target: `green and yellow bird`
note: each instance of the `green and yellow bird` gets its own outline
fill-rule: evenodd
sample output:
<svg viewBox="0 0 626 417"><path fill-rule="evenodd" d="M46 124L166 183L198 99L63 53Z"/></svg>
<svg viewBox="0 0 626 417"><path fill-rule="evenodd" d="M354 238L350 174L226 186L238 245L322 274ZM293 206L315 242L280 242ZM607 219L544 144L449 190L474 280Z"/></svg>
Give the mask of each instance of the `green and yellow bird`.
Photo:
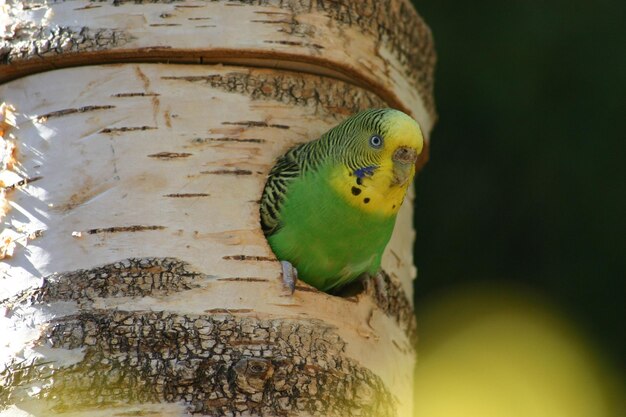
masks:
<svg viewBox="0 0 626 417"><path fill-rule="evenodd" d="M379 271L383 252L391 236L397 214L415 174L415 164L424 144L423 135L417 122L401 111L386 108L366 110L350 117L315 140L294 147L281 156L269 174L261 201L260 215L263 230L272 249L282 264L284 280L293 293L296 277L323 291L336 290L362 276L375 276Z"/></svg>

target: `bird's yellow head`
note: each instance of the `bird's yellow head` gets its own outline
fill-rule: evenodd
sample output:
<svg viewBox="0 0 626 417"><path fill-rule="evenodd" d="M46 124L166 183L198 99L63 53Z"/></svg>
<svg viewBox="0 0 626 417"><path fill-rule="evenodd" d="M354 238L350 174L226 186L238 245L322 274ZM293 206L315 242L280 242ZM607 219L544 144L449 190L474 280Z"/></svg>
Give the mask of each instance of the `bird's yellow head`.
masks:
<svg viewBox="0 0 626 417"><path fill-rule="evenodd" d="M337 166L331 181L332 186L351 204L356 206L366 212L384 215L395 215L398 211L415 173L415 164L424 144L423 135L417 122L401 111L390 109L371 109L354 115L324 135L320 140L325 141L335 150Z"/></svg>

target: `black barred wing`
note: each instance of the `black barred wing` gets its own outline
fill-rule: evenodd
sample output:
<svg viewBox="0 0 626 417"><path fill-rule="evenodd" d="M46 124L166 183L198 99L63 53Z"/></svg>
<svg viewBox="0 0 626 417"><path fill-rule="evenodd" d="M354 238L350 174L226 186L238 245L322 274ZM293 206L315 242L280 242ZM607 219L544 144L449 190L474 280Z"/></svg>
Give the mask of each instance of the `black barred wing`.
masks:
<svg viewBox="0 0 626 417"><path fill-rule="evenodd" d="M302 163L302 153L306 144L295 147L279 158L270 172L266 183L261 201L261 205L260 209L262 229L266 236L271 235L279 230L281 226L281 212L285 197L290 183L299 177L305 168Z"/></svg>

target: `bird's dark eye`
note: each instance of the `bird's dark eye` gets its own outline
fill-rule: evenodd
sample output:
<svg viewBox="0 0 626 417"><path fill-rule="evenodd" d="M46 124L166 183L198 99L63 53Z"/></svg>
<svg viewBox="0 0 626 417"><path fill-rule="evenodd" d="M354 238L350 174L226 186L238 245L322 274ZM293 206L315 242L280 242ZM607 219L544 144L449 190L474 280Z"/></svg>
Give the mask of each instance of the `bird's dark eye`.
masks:
<svg viewBox="0 0 626 417"><path fill-rule="evenodd" d="M369 142L372 147L377 149L381 147L383 143L383 138L377 135L372 135L369 141Z"/></svg>

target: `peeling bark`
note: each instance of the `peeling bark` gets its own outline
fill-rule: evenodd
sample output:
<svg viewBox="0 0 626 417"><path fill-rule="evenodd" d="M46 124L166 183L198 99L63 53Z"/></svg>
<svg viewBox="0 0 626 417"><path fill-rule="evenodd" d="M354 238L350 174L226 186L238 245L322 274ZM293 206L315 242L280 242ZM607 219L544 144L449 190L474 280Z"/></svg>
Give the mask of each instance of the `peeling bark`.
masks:
<svg viewBox="0 0 626 417"><path fill-rule="evenodd" d="M37 117L41 122L45 122L48 118L59 117L72 114L78 113L82 113L91 111L111 109L116 107L111 105L105 105L103 106L87 106L76 108L64 109L55 111L44 114Z"/></svg>
<svg viewBox="0 0 626 417"><path fill-rule="evenodd" d="M54 14L42 19L15 6L7 9L13 25L0 44L0 63L9 64L4 80L49 68L110 62L147 62L166 59L171 62L204 63L227 62L270 67L289 68L296 62L301 67L318 74L333 72L340 77L369 87L391 103L414 113L413 105L423 106L432 120L421 120L428 131L435 116L433 93L433 70L436 58L431 34L429 29L407 0L345 0L340 2L315 0L286 1L282 0L222 0L206 4L167 0L96 2L80 0L67 4L47 4L41 1L30 4L28 10L55 10ZM101 27L76 26L76 22L101 17L103 9L129 10L128 16L145 15L139 24L129 16L133 23L124 25L124 19ZM230 35L226 26L230 19L245 19L256 29L237 32L235 37ZM198 42L179 42L171 30L198 30ZM338 39L353 46L347 54L328 39ZM408 100L405 82L419 93ZM191 25L199 20L208 20L213 24ZM226 19L211 18L217 13L222 14Z"/></svg>
<svg viewBox="0 0 626 417"><path fill-rule="evenodd" d="M106 128L101 130L100 133L112 133L114 134L135 131L137 131L154 130L158 128L155 126L138 126L128 127L124 126L126 127L114 128Z"/></svg>

